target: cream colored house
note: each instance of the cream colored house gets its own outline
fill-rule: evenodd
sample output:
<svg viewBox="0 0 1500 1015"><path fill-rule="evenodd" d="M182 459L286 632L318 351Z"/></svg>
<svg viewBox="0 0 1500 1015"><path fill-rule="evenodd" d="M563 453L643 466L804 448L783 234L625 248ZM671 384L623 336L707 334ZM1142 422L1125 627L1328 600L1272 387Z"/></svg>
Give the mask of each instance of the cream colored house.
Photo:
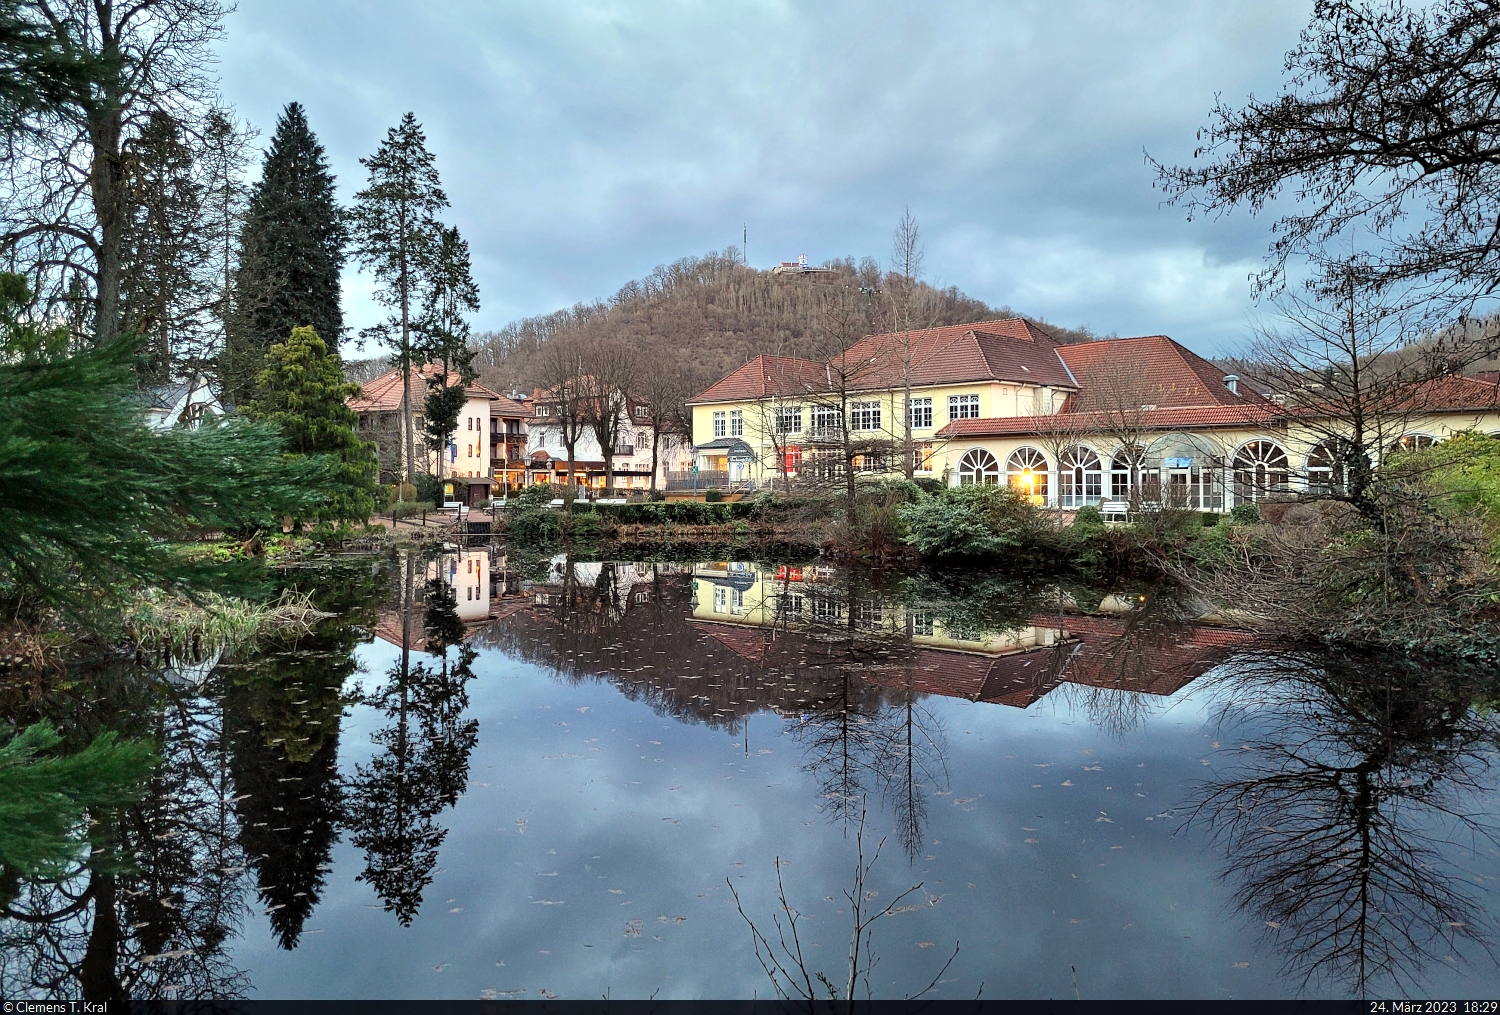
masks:
<svg viewBox="0 0 1500 1015"><path fill-rule="evenodd" d="M517 486L523 474L523 457L530 409L477 383L465 386L466 401L455 429L443 450L428 450L422 432L422 404L428 389L428 379L441 374L442 366L430 364L412 372L411 385L417 453L416 472L443 476L449 488L446 495L473 505L490 497L513 474ZM347 403L358 414L360 436L376 443L382 483L396 483L405 472L405 452L400 423L403 382L400 370L393 370L363 385L359 394ZM456 386L461 380L453 373L447 383Z"/></svg>
<svg viewBox="0 0 1500 1015"><path fill-rule="evenodd" d="M1044 504L1067 508L1157 498L1205 511L1227 511L1240 503L1342 483L1342 470L1330 442L1337 429L1311 411L1269 401L1214 364L1162 335L1061 346L1023 320L1006 320L865 338L834 363L760 356L692 399L694 452L705 487L719 483L755 485L799 479L833 446L858 471L900 474L909 411L916 473L953 485L1007 482ZM1380 448L1420 447L1464 430L1500 434L1500 390L1493 379L1449 377L1418 389L1414 399L1375 424Z"/></svg>

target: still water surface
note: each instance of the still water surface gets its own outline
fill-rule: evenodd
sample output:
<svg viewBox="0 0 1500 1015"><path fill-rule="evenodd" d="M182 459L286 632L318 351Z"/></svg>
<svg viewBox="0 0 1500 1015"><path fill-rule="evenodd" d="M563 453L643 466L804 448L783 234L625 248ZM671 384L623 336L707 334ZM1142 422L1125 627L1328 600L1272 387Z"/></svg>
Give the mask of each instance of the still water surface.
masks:
<svg viewBox="0 0 1500 1015"><path fill-rule="evenodd" d="M166 743L164 767L125 835L137 850L135 870L93 872L63 887L30 886L13 901L0 952L4 993L286 997L765 997L774 990L753 949L747 918L769 933L784 899L797 913L807 969L845 982L858 849L877 857L863 886L867 915L902 897L871 929L874 996L1007 997L1257 997L1378 995L1399 983L1428 996L1494 997L1500 976L1490 952L1500 854L1488 834L1496 810L1494 677L1258 646L1244 633L1184 619L1194 611L1145 589L1097 589L994 574L848 571L810 565L541 562L518 574L486 550L428 557L362 558L295 578L337 613L312 636L233 659L178 663L165 681L123 677L100 697Z"/></svg>

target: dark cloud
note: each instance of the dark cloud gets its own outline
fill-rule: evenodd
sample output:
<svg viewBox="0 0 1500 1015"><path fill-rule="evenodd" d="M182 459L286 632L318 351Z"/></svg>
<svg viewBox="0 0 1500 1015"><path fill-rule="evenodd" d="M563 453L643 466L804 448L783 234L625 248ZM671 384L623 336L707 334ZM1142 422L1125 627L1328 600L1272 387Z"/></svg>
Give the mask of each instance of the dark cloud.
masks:
<svg viewBox="0 0 1500 1015"><path fill-rule="evenodd" d="M248 0L230 20L220 68L226 93L244 115L267 131L284 101L301 100L329 150L346 197L362 182L358 160L408 108L425 124L453 205L451 215L471 241L484 300L481 328L606 294L659 263L737 243L748 223L750 261L761 266L797 256L887 255L891 228L907 204L925 226L930 279L1054 321L1127 334L1166 332L1208 352L1242 336L1251 302L1246 277L1261 262L1266 223L1243 216L1190 224L1179 210L1161 208L1142 154L1187 159L1215 91L1232 98L1276 90L1283 56L1309 14L1306 0L1237 5L1204 2L933 4L631 2L414 4ZM374 322L366 279L349 279L351 325Z"/></svg>

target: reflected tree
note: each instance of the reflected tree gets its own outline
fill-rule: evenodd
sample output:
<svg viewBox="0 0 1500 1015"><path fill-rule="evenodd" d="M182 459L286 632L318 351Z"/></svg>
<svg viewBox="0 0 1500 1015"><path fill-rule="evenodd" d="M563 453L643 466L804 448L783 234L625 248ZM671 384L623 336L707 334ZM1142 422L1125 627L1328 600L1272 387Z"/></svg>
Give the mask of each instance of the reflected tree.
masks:
<svg viewBox="0 0 1500 1015"><path fill-rule="evenodd" d="M416 609L416 557L406 555L400 585L401 654L378 691L365 696L364 702L386 714L389 724L371 736L381 750L368 765L358 766L346 790L353 843L365 852L366 866L358 879L368 882L402 924L408 926L419 909L447 831L436 819L441 812L455 803L467 784L469 755L477 742L478 722L464 717L475 651L462 642L463 625L458 621L454 596L441 579L423 584L421 616ZM424 629L429 660L411 661L419 624Z"/></svg>
<svg viewBox="0 0 1500 1015"><path fill-rule="evenodd" d="M241 847L256 878L258 896L267 913L275 939L284 949L296 948L305 923L320 898L345 810L337 757L346 683L356 672L355 647L369 639L376 617L370 605L377 591L378 572L368 567L349 567L324 577L312 591L319 609L332 615L318 623L310 634L290 642L272 646L224 668L227 684L223 701Z"/></svg>
<svg viewBox="0 0 1500 1015"><path fill-rule="evenodd" d="M1500 719L1485 703L1496 695L1495 673L1469 675L1423 660L1312 652L1287 652L1252 658L1224 680L1223 734L1242 738L1225 773L1202 788L1192 820L1205 826L1227 855L1223 876L1234 885L1237 905L1263 923L1267 937L1284 956L1284 975L1308 982L1336 981L1361 996L1387 981L1399 987L1414 988L1426 966L1478 949L1492 957L1489 921L1461 859L1500 842L1483 794L1493 791L1492 766Z"/></svg>

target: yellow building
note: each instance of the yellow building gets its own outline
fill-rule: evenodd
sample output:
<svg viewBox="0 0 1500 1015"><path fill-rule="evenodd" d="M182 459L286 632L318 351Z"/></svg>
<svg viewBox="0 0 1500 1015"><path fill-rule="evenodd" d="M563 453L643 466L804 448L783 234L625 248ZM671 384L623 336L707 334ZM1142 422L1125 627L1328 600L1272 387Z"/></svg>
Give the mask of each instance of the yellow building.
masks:
<svg viewBox="0 0 1500 1015"><path fill-rule="evenodd" d="M1014 319L867 337L831 363L769 356L755 359L690 400L700 488L804 481L839 474L846 464L859 472L900 474L909 425L916 473L952 485L1005 482L1030 494L1040 504L1076 508L1090 503L1116 507L1131 499L1163 500L1204 511L1228 511L1237 504L1343 483L1333 438L1339 428L1313 412L1267 399L1222 369L1162 335L1062 346L1029 323ZM1461 431L1500 433L1496 380L1452 377L1420 387L1412 399L1371 425L1381 448L1421 447Z"/></svg>

